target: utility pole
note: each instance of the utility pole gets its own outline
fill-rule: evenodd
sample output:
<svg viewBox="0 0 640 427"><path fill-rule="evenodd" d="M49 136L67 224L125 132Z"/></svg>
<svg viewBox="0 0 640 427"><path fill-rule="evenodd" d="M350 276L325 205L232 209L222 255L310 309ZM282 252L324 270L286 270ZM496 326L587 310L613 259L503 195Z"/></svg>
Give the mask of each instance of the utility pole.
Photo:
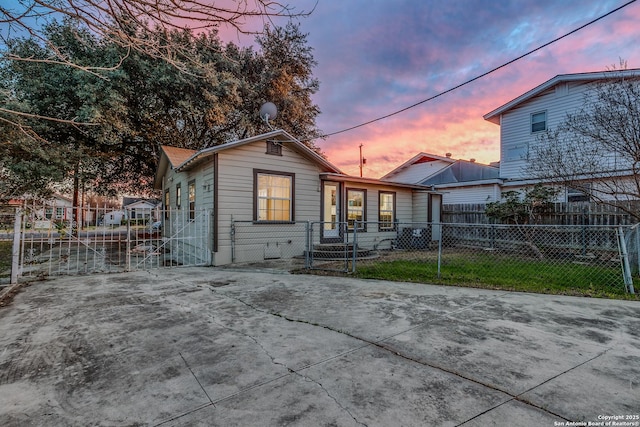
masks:
<svg viewBox="0 0 640 427"><path fill-rule="evenodd" d="M363 177L363 167L366 163L366 158L363 158L362 150L363 144L360 144L359 148L360 150L360 161L359 165L360 171L360 177Z"/></svg>

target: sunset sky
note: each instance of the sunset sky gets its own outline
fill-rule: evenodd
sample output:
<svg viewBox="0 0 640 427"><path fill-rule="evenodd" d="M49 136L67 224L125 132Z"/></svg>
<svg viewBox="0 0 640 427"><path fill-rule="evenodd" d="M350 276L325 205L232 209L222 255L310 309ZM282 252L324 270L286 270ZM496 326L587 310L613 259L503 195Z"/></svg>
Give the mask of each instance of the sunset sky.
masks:
<svg viewBox="0 0 640 427"><path fill-rule="evenodd" d="M322 82L314 100L322 112L317 120L318 128L328 134L392 113L473 78L560 36L628 2L628 0L457 0L439 1L397 0L318 0L313 14L299 21L318 62L313 74ZM368 160L363 176L378 178L421 151L441 155L451 151L454 158L474 158L483 163L499 160L499 127L484 120L483 115L558 74L597 71L619 64L620 58L626 60L629 68L640 68L640 2L635 2L619 11L552 45L451 93L395 116L361 128L316 141L331 161L348 174L359 175L359 145L363 144L364 157ZM299 11L313 9L316 0L289 1ZM250 44L250 36L234 37L231 41Z"/></svg>

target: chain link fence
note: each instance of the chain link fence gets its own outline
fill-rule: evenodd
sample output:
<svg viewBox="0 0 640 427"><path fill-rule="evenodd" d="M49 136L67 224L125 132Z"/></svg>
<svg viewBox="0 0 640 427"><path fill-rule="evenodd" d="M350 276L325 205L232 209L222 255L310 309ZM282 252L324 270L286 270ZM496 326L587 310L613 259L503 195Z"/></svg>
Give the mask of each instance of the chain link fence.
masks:
<svg viewBox="0 0 640 427"><path fill-rule="evenodd" d="M416 280L432 283L473 285L479 283L517 289L523 282L546 291L556 289L593 288L595 292L609 289L615 291L625 290L634 293L633 277L638 277L639 265L638 249L640 242L637 228L616 226L571 226L517 225L398 223L396 239L381 239L377 236L358 232L355 237L358 248L370 248L376 251L378 258L357 260L353 267L354 272L374 276L383 269L387 275L395 269L414 272ZM376 225L369 223L368 228Z"/></svg>
<svg viewBox="0 0 640 427"><path fill-rule="evenodd" d="M398 279L430 283L478 285L517 289L521 283L535 284L541 291L574 288L634 292L640 273L640 226L574 226L420 223L332 222L256 223L252 221L232 221L230 231L231 261L237 263L275 261L299 268L355 273L363 277L374 277L384 271L384 278L393 278L396 270ZM23 212L14 219L19 221L19 275L23 277L100 272L116 272L174 266L212 265L213 218L210 210L154 210L137 217L131 212L115 213L97 209L84 213L81 227L72 219L60 220L39 218L32 212ZM17 246L9 219L0 233L0 243Z"/></svg>
<svg viewBox="0 0 640 427"><path fill-rule="evenodd" d="M297 258L308 269L355 273L364 277L394 278L432 283L495 286L500 288L519 289L523 283L530 289L571 293L571 289L580 289L581 295L593 288L594 295L605 291L634 293L634 282L640 273L640 235L638 226L587 226L422 223L334 222L330 223L314 222L287 224L258 224L249 221L233 223L234 262L257 260Z"/></svg>
<svg viewBox="0 0 640 427"><path fill-rule="evenodd" d="M303 266L309 245L309 223L305 222L279 223L258 223L251 221L233 221L231 227L231 241L232 263L241 263L274 260L298 260Z"/></svg>

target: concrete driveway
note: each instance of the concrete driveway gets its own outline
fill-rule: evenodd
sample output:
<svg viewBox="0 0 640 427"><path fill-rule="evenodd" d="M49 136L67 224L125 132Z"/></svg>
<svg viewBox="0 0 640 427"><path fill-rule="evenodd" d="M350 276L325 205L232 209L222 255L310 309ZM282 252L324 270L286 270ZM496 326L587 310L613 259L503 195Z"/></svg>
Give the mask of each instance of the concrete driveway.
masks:
<svg viewBox="0 0 640 427"><path fill-rule="evenodd" d="M65 277L28 285L6 307L0 307L0 425L201 426L526 426L605 425L610 421L640 425L640 303L326 277L205 268L174 269L82 277Z"/></svg>

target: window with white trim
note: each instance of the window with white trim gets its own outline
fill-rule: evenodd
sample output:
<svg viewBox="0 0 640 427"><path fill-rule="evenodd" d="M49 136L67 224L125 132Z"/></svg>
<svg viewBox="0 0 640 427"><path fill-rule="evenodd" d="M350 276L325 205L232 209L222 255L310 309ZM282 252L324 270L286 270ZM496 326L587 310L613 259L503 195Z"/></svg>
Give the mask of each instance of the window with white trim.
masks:
<svg viewBox="0 0 640 427"><path fill-rule="evenodd" d="M544 131L547 129L546 122L546 112L540 112L531 114L531 132L534 133Z"/></svg>

